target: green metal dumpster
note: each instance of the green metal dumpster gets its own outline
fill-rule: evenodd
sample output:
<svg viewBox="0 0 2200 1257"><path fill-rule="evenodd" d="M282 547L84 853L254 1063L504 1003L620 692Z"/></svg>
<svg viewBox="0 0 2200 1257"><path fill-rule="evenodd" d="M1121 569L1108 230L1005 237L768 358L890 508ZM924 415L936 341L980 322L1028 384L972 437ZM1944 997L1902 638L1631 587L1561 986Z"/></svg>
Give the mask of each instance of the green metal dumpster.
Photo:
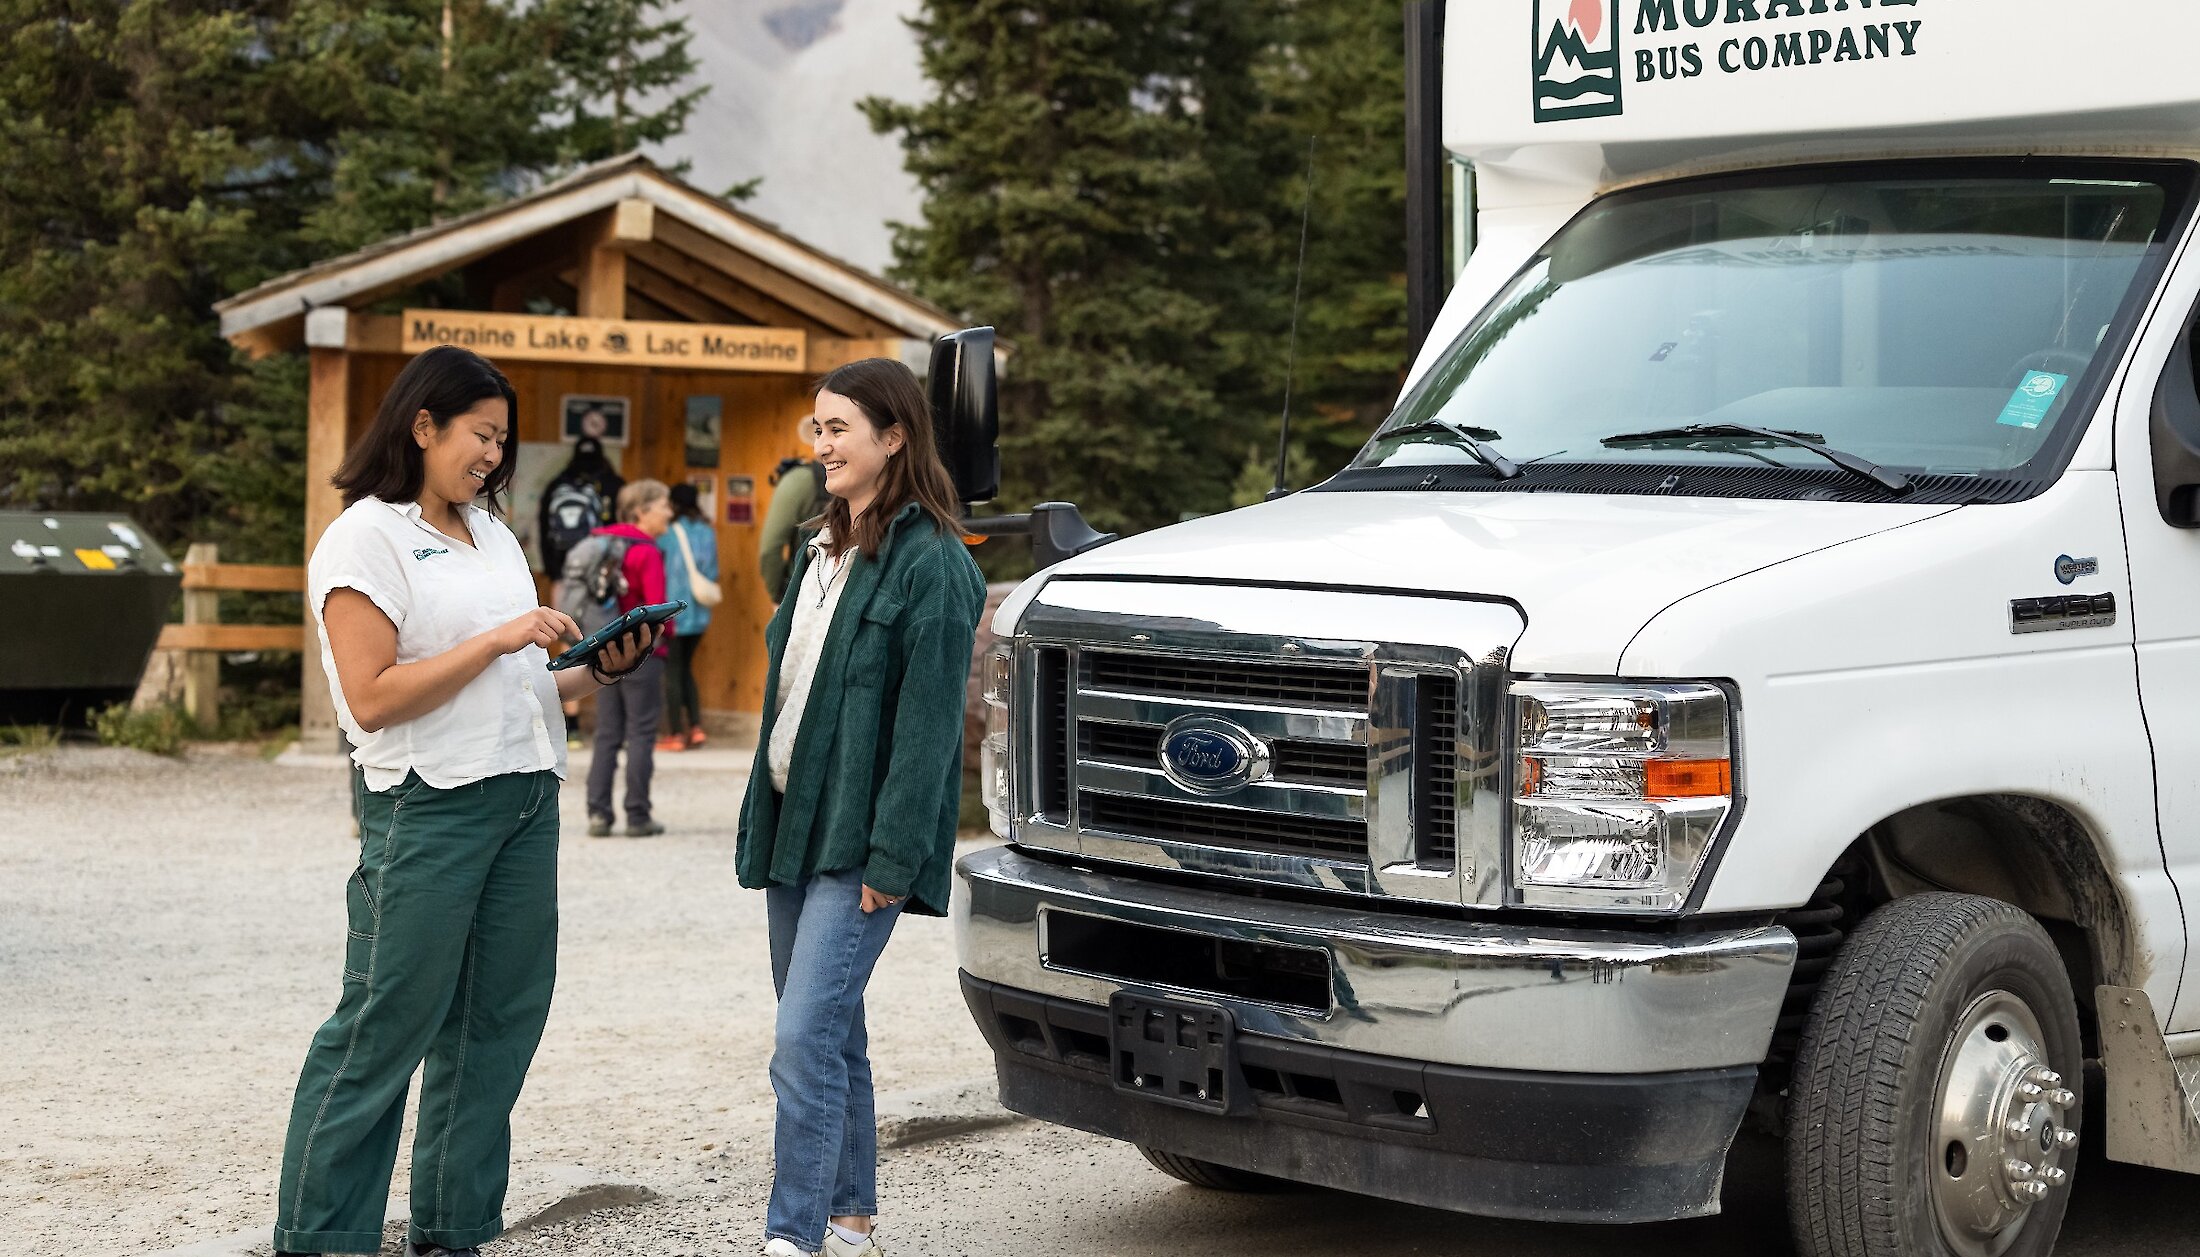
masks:
<svg viewBox="0 0 2200 1257"><path fill-rule="evenodd" d="M80 726L100 707L132 698L182 580L177 566L125 516L97 514L0 512L0 722Z"/></svg>

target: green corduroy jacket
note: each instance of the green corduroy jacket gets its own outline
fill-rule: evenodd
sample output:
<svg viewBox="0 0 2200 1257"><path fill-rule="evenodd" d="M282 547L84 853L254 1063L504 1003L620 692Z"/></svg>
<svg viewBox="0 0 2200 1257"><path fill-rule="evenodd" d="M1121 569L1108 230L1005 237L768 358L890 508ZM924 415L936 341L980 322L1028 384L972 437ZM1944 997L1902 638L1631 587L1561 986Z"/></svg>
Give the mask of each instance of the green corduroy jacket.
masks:
<svg viewBox="0 0 2200 1257"><path fill-rule="evenodd" d="M977 625L986 598L982 575L958 535L941 533L920 506L911 503L895 517L876 558L854 553L801 719L783 799L772 789L768 761L779 676L798 592L782 603L767 628L768 670L758 747L740 817L736 855L738 882L746 888L792 885L814 874L863 868L865 884L884 894L907 897L905 912L945 915L959 811L966 686ZM807 548L797 558L788 588L800 592L811 558Z"/></svg>

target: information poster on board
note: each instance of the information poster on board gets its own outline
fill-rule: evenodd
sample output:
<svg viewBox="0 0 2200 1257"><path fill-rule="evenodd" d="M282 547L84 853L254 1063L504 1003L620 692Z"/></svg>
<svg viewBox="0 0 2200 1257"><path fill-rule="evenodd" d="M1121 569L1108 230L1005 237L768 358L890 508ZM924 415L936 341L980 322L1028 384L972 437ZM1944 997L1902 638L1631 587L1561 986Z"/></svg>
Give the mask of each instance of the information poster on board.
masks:
<svg viewBox="0 0 2200 1257"><path fill-rule="evenodd" d="M730 525L752 525L755 521L754 499L755 495L755 479L748 476L728 476L725 480L726 505L725 522Z"/></svg>

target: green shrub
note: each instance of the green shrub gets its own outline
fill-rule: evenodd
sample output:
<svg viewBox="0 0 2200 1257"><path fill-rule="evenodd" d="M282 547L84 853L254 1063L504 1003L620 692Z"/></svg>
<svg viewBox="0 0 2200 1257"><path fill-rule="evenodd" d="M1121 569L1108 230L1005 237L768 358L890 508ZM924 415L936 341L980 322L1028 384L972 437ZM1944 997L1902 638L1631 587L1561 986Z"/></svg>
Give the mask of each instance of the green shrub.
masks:
<svg viewBox="0 0 2200 1257"><path fill-rule="evenodd" d="M127 703L117 703L95 713L93 719L94 728L102 745L130 747L162 755L174 755L179 751L183 742L193 731L192 722L180 708L170 705L134 711Z"/></svg>
<svg viewBox="0 0 2200 1257"><path fill-rule="evenodd" d="M41 725L0 725L0 755L38 752L52 749L60 743L60 733L58 729Z"/></svg>

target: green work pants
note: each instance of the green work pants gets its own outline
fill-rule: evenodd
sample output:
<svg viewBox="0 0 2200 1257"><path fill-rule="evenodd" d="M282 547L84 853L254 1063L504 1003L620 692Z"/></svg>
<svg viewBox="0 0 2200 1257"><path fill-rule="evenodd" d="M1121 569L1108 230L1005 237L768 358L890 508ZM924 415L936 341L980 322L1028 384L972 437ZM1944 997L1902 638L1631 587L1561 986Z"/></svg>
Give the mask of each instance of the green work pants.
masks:
<svg viewBox="0 0 2200 1257"><path fill-rule="evenodd" d="M429 788L415 774L385 793L358 791L362 850L348 885L349 930L340 1001L311 1043L297 1088L285 1148L274 1238L276 1251L373 1254L378 1247L411 1076L425 1060L412 1168L410 1238L416 1243L463 1249L498 1236L509 1170L511 1112L545 1024L555 979L558 777L542 772L504 775L448 790Z"/></svg>

